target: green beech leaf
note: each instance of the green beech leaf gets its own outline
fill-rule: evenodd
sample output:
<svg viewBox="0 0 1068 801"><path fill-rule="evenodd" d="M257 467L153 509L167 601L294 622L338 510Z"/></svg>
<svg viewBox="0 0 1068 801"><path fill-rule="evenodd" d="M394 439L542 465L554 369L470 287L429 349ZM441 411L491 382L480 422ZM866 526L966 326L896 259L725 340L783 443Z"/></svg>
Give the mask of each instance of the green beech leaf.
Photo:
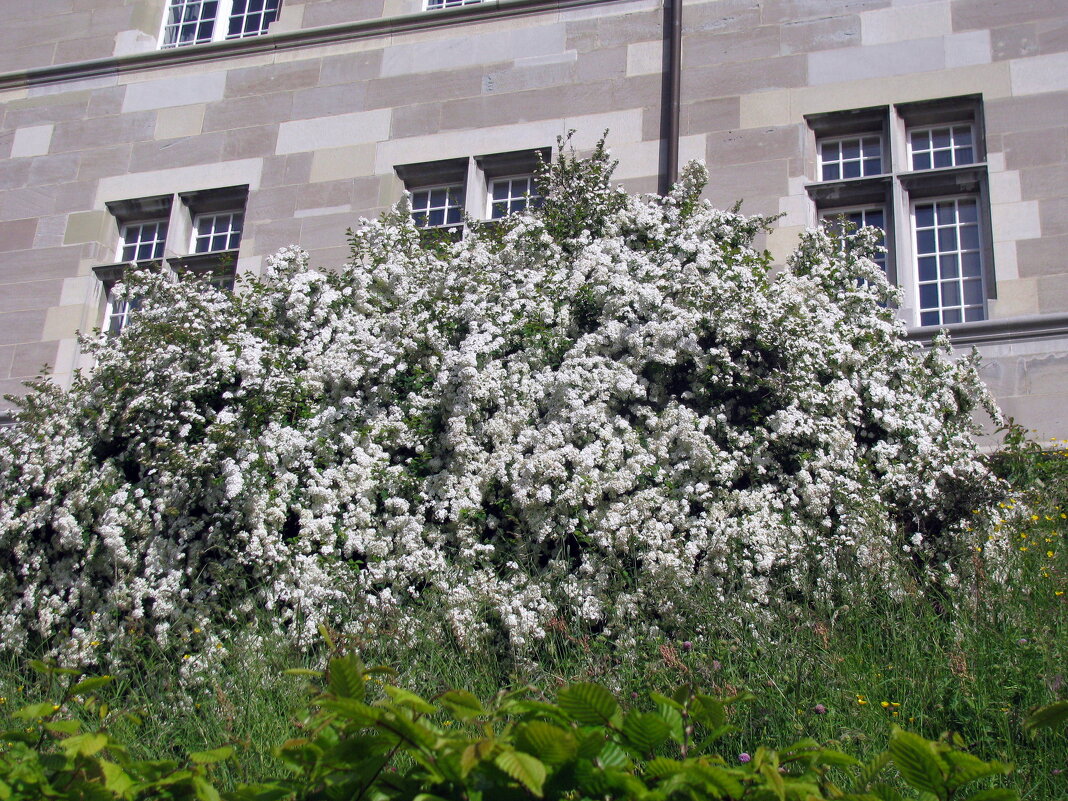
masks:
<svg viewBox="0 0 1068 801"><path fill-rule="evenodd" d="M677 760L663 757L657 757L647 762L644 767L644 774L649 777L661 779L665 777L678 774L683 768L683 763Z"/></svg>
<svg viewBox="0 0 1068 801"><path fill-rule="evenodd" d="M49 702L41 702L22 707L13 713L13 716L19 719L28 721L47 717L57 711L55 705Z"/></svg>
<svg viewBox="0 0 1068 801"><path fill-rule="evenodd" d="M616 700L606 688L598 684L586 682L580 682L569 686L560 692L557 702L561 709L582 725L603 725L610 726L618 707Z"/></svg>
<svg viewBox="0 0 1068 801"><path fill-rule="evenodd" d="M209 750L189 753L189 760L197 764L212 764L220 762L230 758L234 752L233 746L223 746Z"/></svg>
<svg viewBox="0 0 1068 801"><path fill-rule="evenodd" d="M498 754L494 761L498 768L518 781L537 797L543 797L543 786L547 775L544 764L536 758L526 753L508 750Z"/></svg>
<svg viewBox="0 0 1068 801"><path fill-rule="evenodd" d="M1024 722L1024 728L1029 731L1046 728L1054 728L1068 721L1068 700L1063 700L1033 710Z"/></svg>
<svg viewBox="0 0 1068 801"><path fill-rule="evenodd" d="M43 724L44 728L52 732L60 734L74 734L79 731L81 727L81 723L76 720L57 720L55 721L48 721Z"/></svg>
<svg viewBox="0 0 1068 801"><path fill-rule="evenodd" d="M196 798L202 801L222 801L219 792L203 776L192 776L191 782Z"/></svg>
<svg viewBox="0 0 1068 801"><path fill-rule="evenodd" d="M439 697L438 701L452 712L458 719L467 720L485 714L485 710L478 698L471 693L463 690L450 690Z"/></svg>
<svg viewBox="0 0 1068 801"><path fill-rule="evenodd" d="M694 703L691 704L691 714L696 721L712 729L718 729L726 724L725 706L722 702L707 695L697 694L694 698Z"/></svg>
<svg viewBox="0 0 1068 801"><path fill-rule="evenodd" d="M662 717L654 713L647 713L633 712L625 717L622 729L623 736L626 742L642 754L649 754L669 737L669 727Z"/></svg>
<svg viewBox="0 0 1068 801"><path fill-rule="evenodd" d="M398 706L402 706L423 714L432 714L437 712L437 708L427 702L419 696L409 691L395 686L387 685L384 690Z"/></svg>
<svg viewBox="0 0 1068 801"><path fill-rule="evenodd" d="M552 765L562 764L575 757L577 750L577 744L572 733L545 721L531 721L520 725L516 729L516 744L520 750L535 756L543 762Z"/></svg>
<svg viewBox="0 0 1068 801"><path fill-rule="evenodd" d="M617 768L629 765L630 761L623 749L615 742L609 741L604 744L604 746L596 758L597 763L603 768Z"/></svg>
<svg viewBox="0 0 1068 801"><path fill-rule="evenodd" d="M354 653L345 656L331 659L328 665L328 685L330 692L341 698L351 698L359 701L363 700L365 691L363 675L364 667L362 661Z"/></svg>
<svg viewBox="0 0 1068 801"><path fill-rule="evenodd" d="M877 755L873 760L862 767L857 776L856 785L858 789L863 789L868 787L882 771L890 761L890 752L884 752Z"/></svg>
<svg viewBox="0 0 1068 801"><path fill-rule="evenodd" d="M667 726L669 735L673 741L679 744L683 744L685 737L683 719L681 713L673 702L669 699L661 697L663 700L656 700L657 706L656 714L660 716Z"/></svg>
<svg viewBox="0 0 1068 801"><path fill-rule="evenodd" d="M108 742L107 735L96 732L90 732L65 739L60 742L61 747L69 754L78 754L82 756L92 756L107 746Z"/></svg>
<svg viewBox="0 0 1068 801"><path fill-rule="evenodd" d="M1018 801L1020 797L1018 791L1000 788L992 788L990 789L982 790L968 797L966 801Z"/></svg>
<svg viewBox="0 0 1068 801"><path fill-rule="evenodd" d="M103 758L96 760L104 777L104 783L105 787L117 796L124 796L129 788L133 786L134 782L124 770L118 765Z"/></svg>
<svg viewBox="0 0 1068 801"><path fill-rule="evenodd" d="M943 777L946 765L934 752L933 744L923 738L896 728L890 739L889 752L895 766L909 785L915 789L941 797L945 788Z"/></svg>
<svg viewBox="0 0 1068 801"><path fill-rule="evenodd" d="M707 787L715 792L717 797L741 798L745 794L745 789L739 780L724 768L702 762L691 762L686 763L687 773L691 773L694 777Z"/></svg>
<svg viewBox="0 0 1068 801"><path fill-rule="evenodd" d="M91 677L80 681L71 687L70 693L80 694L90 692L107 685L115 681L115 677L110 675L103 675L105 676Z"/></svg>

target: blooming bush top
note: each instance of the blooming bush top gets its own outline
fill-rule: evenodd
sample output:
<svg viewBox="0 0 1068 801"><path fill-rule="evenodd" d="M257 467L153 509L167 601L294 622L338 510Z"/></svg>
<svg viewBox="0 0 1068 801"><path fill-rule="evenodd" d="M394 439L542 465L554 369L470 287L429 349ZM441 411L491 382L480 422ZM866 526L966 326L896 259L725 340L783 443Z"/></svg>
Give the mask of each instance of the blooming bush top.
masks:
<svg viewBox="0 0 1068 801"><path fill-rule="evenodd" d="M840 603L907 582L960 577L966 517L997 494L997 486L976 456L970 412L988 399L971 359L951 360L944 342L925 352L906 342L891 309L896 293L870 258L875 238L865 230L849 237L848 248L821 231L808 232L784 269L774 270L752 242L770 221L716 210L698 198L706 175L692 166L669 197L631 197L611 185L609 156L600 147L590 161L562 154L543 176L544 207L509 219L504 229L473 227L458 244L425 245L405 206L351 233L352 259L340 272L316 272L297 248L278 252L263 277L245 280L233 294L144 274L127 282L144 306L123 335L91 342L96 368L65 393L42 384L24 400L20 426L0 443L0 551L14 555L0 567L0 640L10 649L41 641L57 652L89 660L132 632L148 634L166 648L191 637L210 653L223 627L266 610L278 628L300 643L327 619L370 633L440 628L467 645L501 633L519 650L541 636L550 617L565 617L625 635L682 623L698 635L720 615L744 617L772 603Z"/></svg>

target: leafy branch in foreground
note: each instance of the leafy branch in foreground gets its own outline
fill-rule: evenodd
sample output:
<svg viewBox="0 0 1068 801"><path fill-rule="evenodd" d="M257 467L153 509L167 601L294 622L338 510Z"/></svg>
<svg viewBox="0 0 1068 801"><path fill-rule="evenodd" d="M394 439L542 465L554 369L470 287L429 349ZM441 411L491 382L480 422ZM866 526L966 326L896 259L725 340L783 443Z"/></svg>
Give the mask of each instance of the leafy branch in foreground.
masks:
<svg viewBox="0 0 1068 801"><path fill-rule="evenodd" d="M385 681L393 672L383 668L367 669L356 655L333 657L326 672L294 671L326 682L303 725L304 736L289 740L275 750L288 775L221 791L211 777L211 766L234 757L230 746L189 754L185 760L136 761L106 730L107 710L91 692L109 682L109 677L80 680L69 670L45 668L72 677L61 704L32 705L14 713L22 728L3 732L0 754L0 800L32 799L198 799L205 801L441 800L488 801L492 799L613 799L643 801L726 799L821 801L898 801L904 798L889 767L922 799L942 801L1016 801L1016 791L992 787L965 794L971 784L1009 773L1010 765L979 760L946 741L933 742L894 727L888 750L867 763L806 738L777 751L759 745L750 753L725 756L715 751L722 737L734 730L730 722L733 705L753 699L748 693L718 700L687 684L668 695L650 692L646 708L624 708L606 687L585 681L561 688L554 702L527 688L501 692L487 705L466 690L448 690L428 700ZM75 705L96 715L100 723L85 728L71 715Z"/></svg>

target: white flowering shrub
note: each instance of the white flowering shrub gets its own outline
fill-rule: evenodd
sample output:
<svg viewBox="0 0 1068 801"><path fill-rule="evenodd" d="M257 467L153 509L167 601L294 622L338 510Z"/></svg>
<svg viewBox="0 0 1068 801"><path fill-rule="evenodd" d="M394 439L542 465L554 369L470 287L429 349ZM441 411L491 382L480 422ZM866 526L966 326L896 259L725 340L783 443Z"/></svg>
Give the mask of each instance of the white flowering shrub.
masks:
<svg viewBox="0 0 1068 801"><path fill-rule="evenodd" d="M263 277L243 281L233 294L145 275L128 284L144 305L122 336L88 342L97 365L64 393L42 383L24 401L19 424L0 444L1 641L4 649L44 648L67 658L106 662L131 633L206 661L234 626L263 616L296 643L311 641L320 622L370 636L414 637L435 631L469 646L500 636L521 652L562 619L627 638L654 627L699 637L723 618L744 619L774 604L855 604L871 593L967 578L974 552L967 526L1000 492L976 453L970 414L989 399L971 360L952 361L944 343L925 351L907 342L891 308L896 292L868 257L875 246L869 231L841 240L811 230L782 270L751 244L770 221L713 209L699 198L705 175L692 166L670 197L631 197L611 185L609 156L600 147L591 161L561 155L544 176L544 207L510 219L504 229L475 227L461 242L426 245L405 207L352 233L352 260L339 272L316 272L296 248L277 253Z"/></svg>

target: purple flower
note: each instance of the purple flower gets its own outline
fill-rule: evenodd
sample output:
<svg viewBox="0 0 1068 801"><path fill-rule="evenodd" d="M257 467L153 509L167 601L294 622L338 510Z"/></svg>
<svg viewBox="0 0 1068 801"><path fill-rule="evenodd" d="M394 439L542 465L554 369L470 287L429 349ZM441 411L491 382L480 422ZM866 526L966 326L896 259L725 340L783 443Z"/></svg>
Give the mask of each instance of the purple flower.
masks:
<svg viewBox="0 0 1068 801"><path fill-rule="evenodd" d="M1052 775L1060 775L1064 772L1063 771L1062 769L1052 769L1052 772L1051 770Z"/></svg>
<svg viewBox="0 0 1068 801"><path fill-rule="evenodd" d="M743 752L738 755L738 759L740 763L747 763L751 761L751 757L747 752Z"/></svg>
<svg viewBox="0 0 1068 801"><path fill-rule="evenodd" d="M692 650L693 646L691 641L684 641L682 644L682 649L687 652Z"/></svg>
<svg viewBox="0 0 1068 801"><path fill-rule="evenodd" d="M1017 644L1021 646L1024 646L1028 644L1029 640L1025 638L1021 638L1017 640Z"/></svg>
<svg viewBox="0 0 1068 801"><path fill-rule="evenodd" d="M812 710L817 714L822 715L827 713L827 708L822 704L816 704Z"/></svg>
<svg viewBox="0 0 1068 801"><path fill-rule="evenodd" d="M719 671L722 666L719 660L714 659L711 664L712 671Z"/></svg>

